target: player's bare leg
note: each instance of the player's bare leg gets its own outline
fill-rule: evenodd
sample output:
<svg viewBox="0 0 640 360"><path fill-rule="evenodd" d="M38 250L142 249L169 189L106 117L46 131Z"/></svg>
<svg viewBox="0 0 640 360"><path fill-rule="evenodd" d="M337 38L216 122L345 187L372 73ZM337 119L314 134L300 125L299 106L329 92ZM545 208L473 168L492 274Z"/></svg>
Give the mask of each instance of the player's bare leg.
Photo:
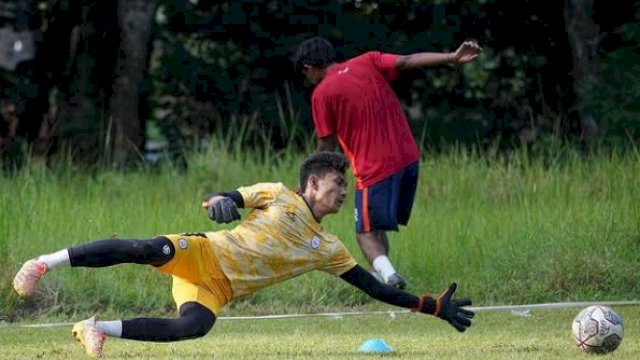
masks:
<svg viewBox="0 0 640 360"><path fill-rule="evenodd" d="M389 243L385 231L378 230L370 232L357 234L357 238L361 249L363 253L374 270L381 276L385 283L401 289L406 288L406 282L396 271L388 258L389 248Z"/></svg>

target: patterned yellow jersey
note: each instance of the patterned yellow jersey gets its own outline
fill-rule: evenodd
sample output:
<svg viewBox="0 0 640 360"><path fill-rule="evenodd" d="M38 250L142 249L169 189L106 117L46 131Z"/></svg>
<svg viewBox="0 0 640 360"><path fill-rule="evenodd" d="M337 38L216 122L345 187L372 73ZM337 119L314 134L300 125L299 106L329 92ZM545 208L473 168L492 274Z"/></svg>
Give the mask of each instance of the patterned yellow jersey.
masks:
<svg viewBox="0 0 640 360"><path fill-rule="evenodd" d="M245 208L252 208L239 225L233 229L206 233L211 242L214 255L230 283L234 297L242 296L313 270L319 270L338 276L354 267L357 263L345 246L336 236L326 233L317 221L303 198L280 183L260 183L238 189L243 198Z"/></svg>

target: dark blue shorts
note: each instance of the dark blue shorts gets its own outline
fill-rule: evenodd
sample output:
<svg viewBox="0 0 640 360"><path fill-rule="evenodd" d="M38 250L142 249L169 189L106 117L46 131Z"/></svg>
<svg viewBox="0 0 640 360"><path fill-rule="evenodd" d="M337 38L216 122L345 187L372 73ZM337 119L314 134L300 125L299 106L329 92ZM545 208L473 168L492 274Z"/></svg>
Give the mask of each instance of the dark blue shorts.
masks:
<svg viewBox="0 0 640 360"><path fill-rule="evenodd" d="M363 189L356 191L355 200L355 212L356 232L359 233L369 232L375 230L398 231L398 225L407 225L412 208L416 190L417 184L419 165L415 162L402 169L389 177L375 184Z"/></svg>

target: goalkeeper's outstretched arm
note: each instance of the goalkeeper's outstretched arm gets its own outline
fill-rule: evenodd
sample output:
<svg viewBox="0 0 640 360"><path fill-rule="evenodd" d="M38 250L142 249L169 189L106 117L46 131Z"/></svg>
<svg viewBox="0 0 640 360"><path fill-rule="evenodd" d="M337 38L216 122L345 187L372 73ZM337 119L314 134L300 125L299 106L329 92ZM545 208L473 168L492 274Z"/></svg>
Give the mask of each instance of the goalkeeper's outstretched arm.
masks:
<svg viewBox="0 0 640 360"><path fill-rule="evenodd" d="M381 283L367 271L359 265L357 265L346 272L339 277L366 293L373 298L383 302L401 307L410 309L415 312L420 312L436 316L446 321L459 331L461 332L465 331L467 327L471 326L471 320L476 314L472 311L462 307L473 304L469 299L460 299L453 300L452 296L458 286L454 283L435 299L429 294L418 296L385 284Z"/></svg>

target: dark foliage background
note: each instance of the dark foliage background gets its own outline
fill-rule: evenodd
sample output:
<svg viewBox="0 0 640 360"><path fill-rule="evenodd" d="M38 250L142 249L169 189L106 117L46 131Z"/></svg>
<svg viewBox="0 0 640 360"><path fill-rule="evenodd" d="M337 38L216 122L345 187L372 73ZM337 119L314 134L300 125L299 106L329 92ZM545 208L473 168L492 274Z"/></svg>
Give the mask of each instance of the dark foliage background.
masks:
<svg viewBox="0 0 640 360"><path fill-rule="evenodd" d="M313 139L309 105L311 90L293 70L290 58L297 44L307 37L320 34L335 43L340 61L372 49L403 54L424 51L453 51L464 39L476 39L485 49L478 60L463 67L443 66L405 73L396 86L419 142L431 152L454 146L508 149L525 145L535 148L546 148L550 138L586 148L634 148L640 135L638 121L639 77L640 2L628 1L611 6L602 0L569 0L544 3L532 0L346 1L210 1L140 0L120 2L0 0L0 28L34 35L35 55L11 69L7 66L15 43L6 36L0 50L0 89L3 154L10 143L17 143L52 162L66 154L87 165L123 165L141 160L151 141L165 141L175 157L214 135L256 149L301 149ZM20 123L15 134L10 131L12 121Z"/></svg>

